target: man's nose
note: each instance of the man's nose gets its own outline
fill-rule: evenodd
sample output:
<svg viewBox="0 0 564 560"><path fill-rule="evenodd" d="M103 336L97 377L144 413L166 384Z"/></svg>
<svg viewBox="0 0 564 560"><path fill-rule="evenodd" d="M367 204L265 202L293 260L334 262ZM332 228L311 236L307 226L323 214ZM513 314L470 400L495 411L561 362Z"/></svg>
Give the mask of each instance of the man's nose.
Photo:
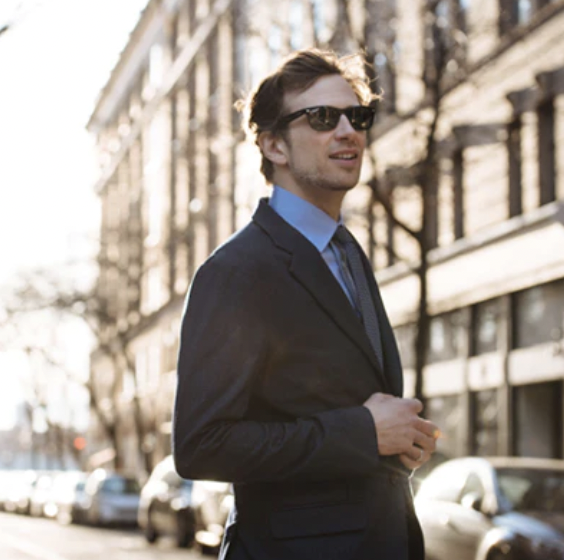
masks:
<svg viewBox="0 0 564 560"><path fill-rule="evenodd" d="M337 125L335 133L337 137L349 137L356 134L356 130L353 128L351 123L348 118L345 114L341 114Z"/></svg>

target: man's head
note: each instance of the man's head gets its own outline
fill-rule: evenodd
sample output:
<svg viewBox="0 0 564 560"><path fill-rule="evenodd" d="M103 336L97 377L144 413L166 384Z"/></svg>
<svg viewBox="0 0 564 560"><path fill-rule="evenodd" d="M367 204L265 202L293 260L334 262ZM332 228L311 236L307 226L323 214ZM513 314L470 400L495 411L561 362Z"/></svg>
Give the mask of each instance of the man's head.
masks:
<svg viewBox="0 0 564 560"><path fill-rule="evenodd" d="M348 190L356 184L366 140L366 130L372 123L373 111L366 107L375 97L371 91L359 56L338 57L333 53L316 50L305 50L293 54L272 74L262 81L247 103L248 127L261 151L262 157L261 171L269 183L275 182L307 199L309 194L316 196L318 190Z"/></svg>

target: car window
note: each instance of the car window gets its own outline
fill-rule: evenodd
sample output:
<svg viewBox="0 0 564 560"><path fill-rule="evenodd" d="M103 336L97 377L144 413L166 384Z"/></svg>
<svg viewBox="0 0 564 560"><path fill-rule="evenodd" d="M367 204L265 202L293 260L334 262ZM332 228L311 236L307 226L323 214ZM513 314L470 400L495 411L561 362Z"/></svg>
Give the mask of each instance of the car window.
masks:
<svg viewBox="0 0 564 560"><path fill-rule="evenodd" d="M120 494L134 494L138 493L140 489L137 481L133 479L119 478L110 478L103 481L101 489L104 492Z"/></svg>
<svg viewBox="0 0 564 560"><path fill-rule="evenodd" d="M564 472L541 469L500 469L496 470L499 489L502 496L511 509L525 511L559 512L564 514Z"/></svg>

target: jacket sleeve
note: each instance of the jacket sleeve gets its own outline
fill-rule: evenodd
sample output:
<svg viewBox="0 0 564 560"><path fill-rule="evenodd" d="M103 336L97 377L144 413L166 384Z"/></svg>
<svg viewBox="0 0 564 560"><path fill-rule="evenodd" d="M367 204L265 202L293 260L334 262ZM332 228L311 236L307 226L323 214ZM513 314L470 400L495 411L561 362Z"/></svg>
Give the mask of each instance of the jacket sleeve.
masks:
<svg viewBox="0 0 564 560"><path fill-rule="evenodd" d="M379 461L375 426L368 410L362 406L335 409L285 422L261 422L247 419L248 405L258 377L268 358L269 342L257 290L261 290L261 285L244 266L227 266L216 256L207 261L196 274L189 292L182 322L173 423L173 455L178 473L184 478L222 480L237 483L260 482L291 479L302 480L371 475Z"/></svg>

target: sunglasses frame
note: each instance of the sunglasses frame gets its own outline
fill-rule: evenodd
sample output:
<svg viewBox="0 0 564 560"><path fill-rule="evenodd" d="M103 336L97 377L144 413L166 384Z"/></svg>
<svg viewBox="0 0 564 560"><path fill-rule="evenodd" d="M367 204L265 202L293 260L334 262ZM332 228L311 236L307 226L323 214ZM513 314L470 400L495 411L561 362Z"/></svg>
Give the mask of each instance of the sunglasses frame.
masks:
<svg viewBox="0 0 564 560"><path fill-rule="evenodd" d="M345 115L353 128L357 131L367 131L373 124L376 110L372 107L361 105L352 106L342 109L326 105L322 106L315 106L302 109L284 116L279 119L276 127L281 128L305 114L308 118L308 125L314 130L321 132L334 130L338 125L341 115ZM312 114L319 109L328 109L337 112L338 116L333 127L317 127L312 124ZM355 126L354 113L357 109L367 110L371 113L366 126Z"/></svg>

